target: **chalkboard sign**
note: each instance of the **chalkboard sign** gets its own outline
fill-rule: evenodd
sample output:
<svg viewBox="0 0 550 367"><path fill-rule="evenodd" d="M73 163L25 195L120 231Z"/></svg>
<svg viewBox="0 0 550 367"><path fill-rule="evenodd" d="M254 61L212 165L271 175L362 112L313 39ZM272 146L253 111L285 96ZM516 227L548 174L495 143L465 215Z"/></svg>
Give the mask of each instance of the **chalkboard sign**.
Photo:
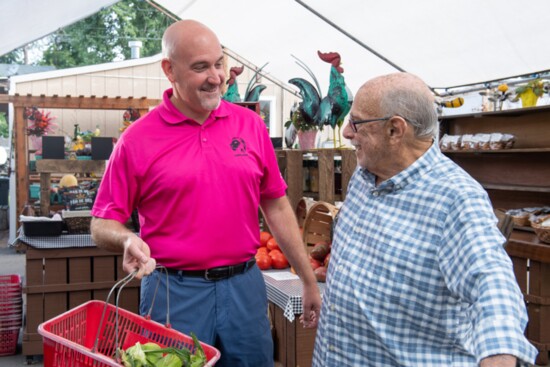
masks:
<svg viewBox="0 0 550 367"><path fill-rule="evenodd" d="M60 190L66 210L72 211L81 210L91 210L95 199L96 191L96 186L92 185L90 186L76 186L64 188Z"/></svg>

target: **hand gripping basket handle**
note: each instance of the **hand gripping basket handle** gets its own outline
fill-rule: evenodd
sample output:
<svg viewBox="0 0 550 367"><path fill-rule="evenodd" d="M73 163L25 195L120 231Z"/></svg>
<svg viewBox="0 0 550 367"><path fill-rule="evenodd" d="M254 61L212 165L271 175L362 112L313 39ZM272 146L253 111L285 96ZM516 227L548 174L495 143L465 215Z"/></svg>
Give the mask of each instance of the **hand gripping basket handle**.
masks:
<svg viewBox="0 0 550 367"><path fill-rule="evenodd" d="M119 287L119 291L116 297L115 306L115 345L117 346L116 353L116 359L120 361L120 357L118 347L119 343L118 339L119 335L118 314L118 310L119 298L123 288L134 279L138 271L137 269L113 285L107 297L98 328L93 348L90 350L94 353L97 352L98 343L104 320L107 308L107 306L113 292ZM167 292L167 306L166 327L171 329L169 307L169 275L167 269L163 266L157 266L156 269L166 272ZM152 310L160 282L160 276L157 281L150 308L145 318L150 320L151 316Z"/></svg>

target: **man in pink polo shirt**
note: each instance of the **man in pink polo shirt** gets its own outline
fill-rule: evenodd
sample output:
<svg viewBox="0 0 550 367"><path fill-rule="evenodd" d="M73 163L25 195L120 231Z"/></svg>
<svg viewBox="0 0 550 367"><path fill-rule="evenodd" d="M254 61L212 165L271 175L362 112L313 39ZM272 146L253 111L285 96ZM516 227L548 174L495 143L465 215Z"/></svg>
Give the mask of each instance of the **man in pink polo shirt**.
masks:
<svg viewBox="0 0 550 367"><path fill-rule="evenodd" d="M98 246L113 251L124 251L123 267L128 273L138 269L138 277L142 279L140 312L144 312L150 308L157 281L161 284L156 296L153 318L162 323L166 318L166 277L155 268L155 263L169 268L170 300L170 320L173 327L187 334L194 332L200 340L217 347L222 352L218 366L273 366L273 347L267 311L265 282L253 258L259 245L258 207L262 208L268 224L284 253L303 281L303 323L305 327L316 327L321 301L317 285L303 246L293 211L285 195L286 185L280 174L272 145L265 125L259 116L252 111L221 100L221 87L225 81L222 48L216 36L209 28L194 20L174 22L164 33L162 69L173 86L164 93L162 103L148 114L131 125L122 135L111 156L93 208L92 235ZM137 207L142 232L137 236L123 225Z"/></svg>

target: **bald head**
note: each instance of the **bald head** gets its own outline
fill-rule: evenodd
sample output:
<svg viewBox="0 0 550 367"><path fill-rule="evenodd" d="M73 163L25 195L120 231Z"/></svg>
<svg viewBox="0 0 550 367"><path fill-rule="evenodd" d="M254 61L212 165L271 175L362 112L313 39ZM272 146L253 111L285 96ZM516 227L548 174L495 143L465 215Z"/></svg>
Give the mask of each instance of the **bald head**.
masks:
<svg viewBox="0 0 550 367"><path fill-rule="evenodd" d="M209 28L200 22L193 20L182 20L172 24L165 30L162 41L162 50L164 58L173 58L177 56L183 56L179 54L186 49L195 49L205 45L212 45L212 43L219 44L221 49L220 43L214 32Z"/></svg>
<svg viewBox="0 0 550 367"><path fill-rule="evenodd" d="M360 113L370 116L385 116L398 115L403 117L414 127L415 137L430 137L437 138L439 132L438 123L433 94L426 84L419 78L412 74L400 72L381 76L372 79L363 84L357 93L354 104L355 110Z"/></svg>

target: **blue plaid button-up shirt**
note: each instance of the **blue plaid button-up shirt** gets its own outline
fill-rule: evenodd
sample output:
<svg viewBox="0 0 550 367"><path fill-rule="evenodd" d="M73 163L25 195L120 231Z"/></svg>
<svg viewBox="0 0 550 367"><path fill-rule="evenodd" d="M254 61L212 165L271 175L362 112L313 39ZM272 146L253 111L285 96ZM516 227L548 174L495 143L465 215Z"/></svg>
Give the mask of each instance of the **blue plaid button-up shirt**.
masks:
<svg viewBox="0 0 550 367"><path fill-rule="evenodd" d="M427 152L404 171L375 187L375 176L359 167L351 179L347 197L338 217L314 353L313 366L423 366L477 366L481 359L496 354L512 354L525 361L534 361L537 351L525 338L523 332L527 322L526 308L514 275L511 261L502 246L505 239L499 232L488 196L481 186L464 171L441 153L434 143Z"/></svg>

